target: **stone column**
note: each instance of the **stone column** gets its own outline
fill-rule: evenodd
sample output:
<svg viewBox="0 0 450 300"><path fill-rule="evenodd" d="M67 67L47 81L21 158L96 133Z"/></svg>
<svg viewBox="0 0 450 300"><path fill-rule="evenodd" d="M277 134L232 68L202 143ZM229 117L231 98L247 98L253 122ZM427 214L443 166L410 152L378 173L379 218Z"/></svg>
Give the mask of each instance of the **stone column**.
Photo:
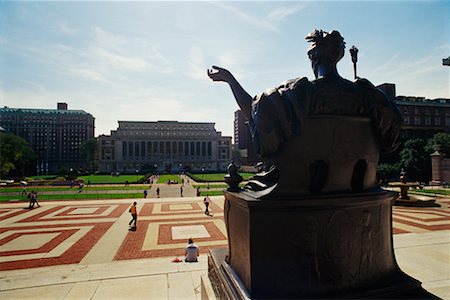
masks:
<svg viewBox="0 0 450 300"><path fill-rule="evenodd" d="M444 155L439 152L439 146L435 145L435 151L432 155L431 153L432 174L432 178L431 185L440 185L442 180L441 171L442 166L443 156Z"/></svg>

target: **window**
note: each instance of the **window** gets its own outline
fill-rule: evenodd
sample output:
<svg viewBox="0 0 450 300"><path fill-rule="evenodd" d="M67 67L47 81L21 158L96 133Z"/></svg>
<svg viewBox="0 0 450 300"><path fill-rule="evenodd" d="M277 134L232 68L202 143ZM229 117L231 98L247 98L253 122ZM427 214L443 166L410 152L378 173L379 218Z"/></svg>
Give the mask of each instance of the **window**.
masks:
<svg viewBox="0 0 450 300"><path fill-rule="evenodd" d="M434 121L434 125L436 126L440 126L441 124L441 122L439 121L441 121L439 116L435 116Z"/></svg>
<svg viewBox="0 0 450 300"><path fill-rule="evenodd" d="M141 142L141 156L145 156L146 152L146 144L145 142Z"/></svg>
<svg viewBox="0 0 450 300"><path fill-rule="evenodd" d="M202 154L200 155L205 156L206 156L206 142L202 142L201 146L202 144Z"/></svg>
<svg viewBox="0 0 450 300"><path fill-rule="evenodd" d="M431 117L429 116L425 116L425 125L431 125Z"/></svg>
<svg viewBox="0 0 450 300"><path fill-rule="evenodd" d="M133 156L133 144L134 143L130 142L128 144L129 155L128 153L129 156Z"/></svg>
<svg viewBox="0 0 450 300"><path fill-rule="evenodd" d="M416 125L420 125L420 116L415 116L414 120L414 124Z"/></svg>
<svg viewBox="0 0 450 300"><path fill-rule="evenodd" d="M147 156L151 156L152 154L152 142L147 142Z"/></svg>
<svg viewBox="0 0 450 300"><path fill-rule="evenodd" d="M184 145L184 150L185 156L189 156L189 142L185 142Z"/></svg>
<svg viewBox="0 0 450 300"><path fill-rule="evenodd" d="M135 144L135 155L136 157L139 156L139 142L136 141Z"/></svg>
<svg viewBox="0 0 450 300"><path fill-rule="evenodd" d="M190 145L190 155L193 156L194 156L195 151L195 147L194 142L191 142Z"/></svg>
<svg viewBox="0 0 450 300"><path fill-rule="evenodd" d="M200 148L200 142L196 142L196 156L200 156L201 155Z"/></svg>
<svg viewBox="0 0 450 300"><path fill-rule="evenodd" d="M161 141L159 145L160 155L164 155L164 142Z"/></svg>
<svg viewBox="0 0 450 300"><path fill-rule="evenodd" d="M153 154L156 155L158 154L158 149L159 151L158 146L159 143L155 141L153 143Z"/></svg>
<svg viewBox="0 0 450 300"><path fill-rule="evenodd" d="M169 155L170 155L171 151L171 148L170 150L171 146L171 143L170 142L166 142L166 154Z"/></svg>

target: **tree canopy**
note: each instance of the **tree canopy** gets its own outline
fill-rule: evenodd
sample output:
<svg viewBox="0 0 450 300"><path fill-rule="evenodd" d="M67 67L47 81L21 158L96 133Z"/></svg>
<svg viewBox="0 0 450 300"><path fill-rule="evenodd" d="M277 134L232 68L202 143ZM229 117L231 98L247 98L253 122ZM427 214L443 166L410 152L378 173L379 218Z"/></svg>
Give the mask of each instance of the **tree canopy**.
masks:
<svg viewBox="0 0 450 300"><path fill-rule="evenodd" d="M27 141L22 138L11 133L5 132L0 132L0 177L11 176L20 176L25 174L21 173L34 162L35 158L33 151Z"/></svg>
<svg viewBox="0 0 450 300"><path fill-rule="evenodd" d="M449 133L441 132L443 133L438 133L434 135L431 139L429 139L425 149L430 154L435 152L435 145L439 145L439 152L443 153L447 158L450 158L450 135Z"/></svg>
<svg viewBox="0 0 450 300"><path fill-rule="evenodd" d="M80 151L86 160L86 161L93 171L96 169L95 161L96 159L96 155L98 151L98 143L96 139L91 139L83 142L80 146Z"/></svg>

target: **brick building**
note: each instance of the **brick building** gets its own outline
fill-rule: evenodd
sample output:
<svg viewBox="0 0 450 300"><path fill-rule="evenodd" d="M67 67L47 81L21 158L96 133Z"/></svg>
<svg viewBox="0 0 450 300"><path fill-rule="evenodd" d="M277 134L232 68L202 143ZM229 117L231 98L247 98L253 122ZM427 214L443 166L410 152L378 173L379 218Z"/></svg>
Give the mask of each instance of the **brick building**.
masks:
<svg viewBox="0 0 450 300"><path fill-rule="evenodd" d="M23 138L28 142L36 155L38 160L36 170L38 174L48 174L57 172L61 169L79 168L83 168L87 167L85 159L81 157L80 148L81 143L87 140L94 138L94 117L90 114L82 110L68 110L68 105L65 103L57 103L57 109L42 109L14 108L6 107L0 108L0 124L5 130Z"/></svg>
<svg viewBox="0 0 450 300"><path fill-rule="evenodd" d="M442 132L450 132L450 99L445 98L427 99L425 97L403 96L396 96L395 84L386 83L376 87L381 90L391 99L393 99L399 108L402 114L402 139L419 138L431 138L435 133Z"/></svg>
<svg viewBox="0 0 450 300"><path fill-rule="evenodd" d="M261 159L257 156L256 151L251 138L251 134L246 120L241 110L237 110L234 114L234 145L235 149L239 151L242 165L253 165Z"/></svg>

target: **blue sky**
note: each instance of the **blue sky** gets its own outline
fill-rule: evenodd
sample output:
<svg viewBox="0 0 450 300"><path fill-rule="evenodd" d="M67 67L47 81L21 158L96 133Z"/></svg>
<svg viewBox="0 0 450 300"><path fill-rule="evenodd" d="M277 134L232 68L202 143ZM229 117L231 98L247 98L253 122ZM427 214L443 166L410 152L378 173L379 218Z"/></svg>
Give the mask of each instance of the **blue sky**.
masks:
<svg viewBox="0 0 450 300"><path fill-rule="evenodd" d="M397 95L422 96L428 98L450 98L449 83L449 67L442 66L442 59L450 55L450 1L362 1L358 2L326 1L322 2L238 1L212 2L203 1L155 2L10 2L0 1L0 106L35 108L56 108L56 102L67 102L70 109L82 109L96 117L96 136L117 129L117 120L153 121L165 120L215 122L217 130L231 137L233 133L233 113L238 108L227 85L210 81L206 74L207 67L218 65L229 69L251 95L255 95L288 79L305 76L312 80L313 76L306 53L309 44L303 38L315 28L327 31L337 30L344 36L347 47L345 56L338 65L339 73L348 80L353 78L352 64L348 50L353 44L359 48L358 75L367 78L376 85L386 82L396 83Z"/></svg>

